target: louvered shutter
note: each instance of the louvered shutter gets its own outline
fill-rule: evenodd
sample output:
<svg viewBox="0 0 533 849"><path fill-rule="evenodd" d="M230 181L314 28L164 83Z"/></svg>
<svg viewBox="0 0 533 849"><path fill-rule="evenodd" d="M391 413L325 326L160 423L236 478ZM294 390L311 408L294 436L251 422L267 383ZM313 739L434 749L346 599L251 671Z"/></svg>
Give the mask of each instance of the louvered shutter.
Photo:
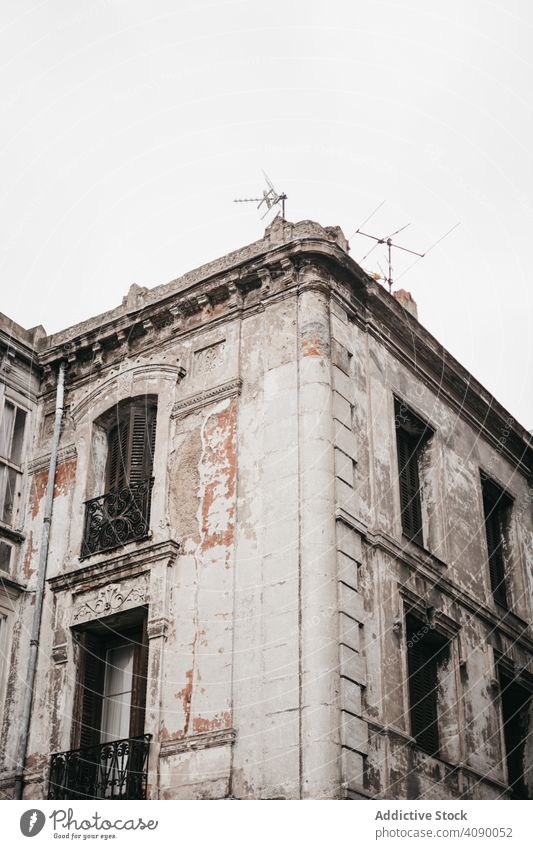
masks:
<svg viewBox="0 0 533 849"><path fill-rule="evenodd" d="M104 664L101 640L95 635L89 632L81 634L80 645L80 660L78 668L78 684L77 705L75 721L75 747L83 748L98 745L100 741L100 729L104 672Z"/></svg>
<svg viewBox="0 0 533 849"><path fill-rule="evenodd" d="M128 441L129 427L129 422L126 420L117 424L110 430L108 440L107 491L116 491L120 489L125 485L127 474Z"/></svg>
<svg viewBox="0 0 533 849"><path fill-rule="evenodd" d="M130 440L129 473L129 485L135 485L145 480L151 475L153 462L153 447L155 440L155 417L153 409L144 405L135 405L131 407L130 420L130 427L131 431Z"/></svg>
<svg viewBox="0 0 533 849"><path fill-rule="evenodd" d="M412 734L423 749L436 755L439 746L437 715L437 675L436 662L431 656L423 642L421 641L412 646L409 651L409 682L411 725Z"/></svg>
<svg viewBox="0 0 533 849"><path fill-rule="evenodd" d="M148 651L147 618L145 617L143 621L143 627L137 638L138 642L135 648L132 691L131 715L130 720L130 736L135 737L144 734L144 726L148 669Z"/></svg>
<svg viewBox="0 0 533 849"><path fill-rule="evenodd" d="M402 527L406 536L422 545L422 524L418 462L419 438L412 436L402 429L398 427L397 436L400 495L402 518Z"/></svg>
<svg viewBox="0 0 533 849"><path fill-rule="evenodd" d="M109 432L108 441L107 491L117 491L127 486L137 485L149 478L152 474L155 443L156 413L156 407L144 403L136 403L117 411L117 418L121 418L118 424L114 425Z"/></svg>

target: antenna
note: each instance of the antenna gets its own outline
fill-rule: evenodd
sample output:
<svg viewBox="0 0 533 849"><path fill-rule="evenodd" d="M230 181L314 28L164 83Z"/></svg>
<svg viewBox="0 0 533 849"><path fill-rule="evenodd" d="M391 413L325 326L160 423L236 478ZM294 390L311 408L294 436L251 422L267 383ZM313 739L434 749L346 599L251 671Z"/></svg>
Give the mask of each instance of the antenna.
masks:
<svg viewBox="0 0 533 849"><path fill-rule="evenodd" d="M392 290L393 281L392 274L392 247L417 256L421 258L425 255L392 242L392 237L403 231L410 225L406 224L386 237L378 237L365 233L358 228L355 232L373 240L377 243L364 255L363 260L379 245L386 245L388 250L388 276L381 278L388 284L389 290L389 294Z"/></svg>
<svg viewBox="0 0 533 849"><path fill-rule="evenodd" d="M277 205L281 203L281 219L285 221L285 201L288 199L286 194L277 192L272 182L264 171L262 171L265 180L269 190L263 190L263 194L262 198L244 198L234 199L233 203L246 203L253 202L258 203L257 209L260 209L263 204L266 206L266 212L261 216L263 220L270 210Z"/></svg>
<svg viewBox="0 0 533 849"><path fill-rule="evenodd" d="M392 240L393 237L407 228L409 224L403 226L386 237L377 237L362 231L359 226L355 233L374 240L375 244L365 255L361 261L362 261L379 245L386 245L388 252L388 276L382 275L378 278L384 281L388 285L390 294L394 282L392 276L392 247L411 254L417 257L414 263L400 275L401 278L419 259L423 258L455 229L459 226L460 222L458 222L423 253L420 253L395 243Z"/></svg>

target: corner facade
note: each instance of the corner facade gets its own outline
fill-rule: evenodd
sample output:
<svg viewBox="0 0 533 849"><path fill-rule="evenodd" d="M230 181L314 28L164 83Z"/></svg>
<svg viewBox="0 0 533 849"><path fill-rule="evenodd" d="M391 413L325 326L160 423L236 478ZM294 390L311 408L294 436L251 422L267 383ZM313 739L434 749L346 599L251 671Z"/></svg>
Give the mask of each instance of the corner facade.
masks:
<svg viewBox="0 0 533 849"><path fill-rule="evenodd" d="M340 229L275 220L261 241L150 291L133 286L120 308L50 337L39 335L27 345L27 427L17 489L21 511L0 532L17 536L15 553L1 575L10 606L4 665L0 789L4 798L12 798L42 529L58 365L68 363L36 677L23 777L25 798L298 798L501 798L530 793L532 658L531 610L533 547L531 439L414 319L352 261ZM502 550L487 548L488 480L502 494ZM399 459L399 433L415 434L418 421L423 431L404 466ZM510 762L513 704L525 730ZM505 607L495 599L494 579L504 569ZM21 346L21 327L3 341L7 352ZM406 535L408 506L417 532ZM421 698L415 700L424 672L429 672Z"/></svg>

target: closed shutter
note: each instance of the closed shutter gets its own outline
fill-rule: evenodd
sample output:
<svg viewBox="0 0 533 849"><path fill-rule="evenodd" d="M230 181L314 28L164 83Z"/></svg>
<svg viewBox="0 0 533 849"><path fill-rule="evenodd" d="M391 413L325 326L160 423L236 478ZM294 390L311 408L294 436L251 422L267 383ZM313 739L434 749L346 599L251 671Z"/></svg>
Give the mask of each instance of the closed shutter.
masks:
<svg viewBox="0 0 533 849"><path fill-rule="evenodd" d="M123 408L116 413L120 420L109 432L108 443L107 491L116 491L128 486L138 485L152 475L155 442L156 408L152 405L147 405L144 401Z"/></svg>
<svg viewBox="0 0 533 849"><path fill-rule="evenodd" d="M76 703L74 726L74 748L84 748L98 745L100 741L100 730L104 673L104 663L102 642L97 636L89 632L84 632L80 639L80 655L78 669L78 679Z"/></svg>
<svg viewBox="0 0 533 849"><path fill-rule="evenodd" d="M400 497L402 518L402 528L405 535L416 542L422 545L422 523L418 461L419 438L409 434L401 428L397 428L397 435Z"/></svg>
<svg viewBox="0 0 533 849"><path fill-rule="evenodd" d="M144 731L146 696L148 673L148 649L147 620L145 616L143 622L143 626L142 630L139 634L134 656L132 695L130 725L130 736L135 737L142 735Z"/></svg>
<svg viewBox="0 0 533 849"><path fill-rule="evenodd" d="M409 616L407 625L408 647L408 662L411 732L420 747L430 754L437 755L439 750L438 714L437 710L438 692L438 664L442 658L447 645L445 641L427 633L427 626Z"/></svg>
<svg viewBox="0 0 533 849"><path fill-rule="evenodd" d="M141 405L136 405L131 408L130 421L131 434L129 466L129 481L131 485L137 484L150 477L153 465L153 452L155 441L155 412L152 408Z"/></svg>
<svg viewBox="0 0 533 849"><path fill-rule="evenodd" d="M107 485L107 491L116 491L120 489L125 485L127 468L128 438L129 426L127 420L114 426L109 432L108 445L108 462Z"/></svg>

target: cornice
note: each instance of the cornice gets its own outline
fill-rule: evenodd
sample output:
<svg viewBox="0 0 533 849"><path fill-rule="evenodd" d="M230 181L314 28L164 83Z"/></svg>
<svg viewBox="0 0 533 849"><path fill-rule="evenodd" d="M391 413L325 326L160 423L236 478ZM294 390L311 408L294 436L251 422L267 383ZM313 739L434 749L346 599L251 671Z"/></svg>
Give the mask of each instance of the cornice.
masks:
<svg viewBox="0 0 533 849"><path fill-rule="evenodd" d="M72 590L79 592L88 587L97 588L113 581L117 581L123 578L137 576L144 572L148 571L152 563L167 559L169 566L173 563L179 551L179 543L173 540L166 541L141 547L114 557L101 558L92 564L49 578L47 582L53 592Z"/></svg>
<svg viewBox="0 0 533 849"><path fill-rule="evenodd" d="M242 384L241 379L234 379L180 400L174 404L171 415L171 418L187 415L193 411L201 408L207 404L240 395Z"/></svg>
<svg viewBox="0 0 533 849"><path fill-rule="evenodd" d="M162 742L160 748L160 757L166 757L200 749L210 748L216 746L231 745L235 742L237 734L235 729L232 728L228 729L222 729L193 735L176 740L171 740Z"/></svg>
<svg viewBox="0 0 533 849"><path fill-rule="evenodd" d="M48 470L50 462L51 455L48 453L39 457L33 458L28 462L28 471L30 475L41 471ZM58 450L57 461L58 464L77 457L77 450L75 444L70 444Z"/></svg>

